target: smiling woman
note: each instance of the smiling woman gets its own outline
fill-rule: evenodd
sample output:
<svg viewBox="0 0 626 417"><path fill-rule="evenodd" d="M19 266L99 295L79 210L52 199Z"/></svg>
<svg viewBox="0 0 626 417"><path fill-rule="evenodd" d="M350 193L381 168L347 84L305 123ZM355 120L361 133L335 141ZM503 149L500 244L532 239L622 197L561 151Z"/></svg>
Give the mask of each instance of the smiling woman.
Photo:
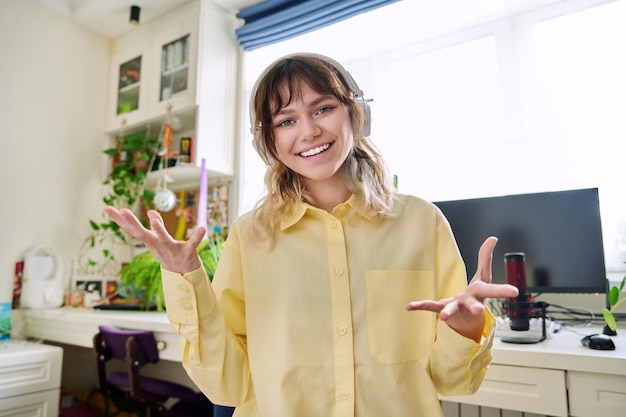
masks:
<svg viewBox="0 0 626 417"><path fill-rule="evenodd" d="M278 59L263 72L251 97L254 144L268 167L266 182L269 192L253 211L234 219L213 281L209 284L195 252L206 230L199 228L186 242L174 241L167 232L157 211L150 211L150 228L142 226L132 212L107 207L105 211L126 231L145 244L161 262L168 320L181 336L183 364L190 377L212 401L237 407L237 415L285 416L341 413L347 416L384 415L417 415L443 416L438 395L474 394L484 378L491 355L495 319L483 303L488 298L513 297L519 292L513 285L491 285L491 257L497 238L487 238L478 252L478 265L470 283L448 223L436 206L418 197L396 193L384 160L362 128L364 118L359 98L332 59L315 54L299 53ZM387 390L401 380L402 389ZM323 150L312 156L302 156L314 149ZM386 245L391 237L396 244Z"/></svg>
<svg viewBox="0 0 626 417"><path fill-rule="evenodd" d="M246 75L249 87L261 68L277 56L299 50L327 53L339 58L359 80L362 87L374 96L375 117L371 136L389 163L392 174L398 175L400 191L419 195L433 201L579 188L598 187L600 191L606 259L609 272L625 270L626 236L623 231L626 220L626 195L620 182L623 152L619 148L626 131L620 117L626 110L622 99L626 94L625 65L623 58L626 30L621 22L626 14L626 1L574 0L555 7L553 1L517 2L504 9L501 2L465 2L456 9L451 1L429 3L428 9L419 9L421 2L406 0L287 41L246 53ZM263 189L260 180L264 168L257 161L252 149L244 147L245 169L243 208L251 207ZM413 20L410 31L396 39L391 28L408 24L409 17Z"/></svg>

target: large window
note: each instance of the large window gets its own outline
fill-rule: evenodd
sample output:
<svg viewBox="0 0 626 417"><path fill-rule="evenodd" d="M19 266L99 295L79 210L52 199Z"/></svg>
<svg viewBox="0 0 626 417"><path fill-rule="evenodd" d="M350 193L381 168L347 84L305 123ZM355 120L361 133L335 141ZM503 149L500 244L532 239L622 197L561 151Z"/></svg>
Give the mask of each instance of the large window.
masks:
<svg viewBox="0 0 626 417"><path fill-rule="evenodd" d="M528 95L529 123L532 134L528 142L528 150L539 157L529 159L528 171L540 172L549 168L552 173L545 178L544 186L570 188L585 186L600 186L606 243L623 252L626 248L626 179L624 166L626 159L625 145L626 139L626 27L626 1L619 1L575 13L539 22L534 25L534 70L532 82L536 88L529 88L533 93ZM541 187L540 176L531 176L534 188Z"/></svg>
<svg viewBox="0 0 626 417"><path fill-rule="evenodd" d="M430 36L416 26L414 43L405 38L395 41L390 37L398 20L386 20L394 7L407 7L415 1L405 0L382 9L377 19L366 15L367 23L353 19L304 37L246 54L246 77L249 89L260 71L272 60L286 53L307 50L328 54L345 64L367 95L374 98L372 136L387 159L392 173L398 175L400 191L433 200L453 199L593 187L600 189L607 267L609 271L624 270L626 247L626 154L623 149L626 141L626 0L582 0L533 2L544 6L536 9L509 11L507 15L492 13L486 17L465 23L456 16L433 10L433 19L445 20L450 15L450 22L433 29ZM249 209L262 192L262 165L251 149L249 135L244 141L246 167L242 209ZM377 32L387 40L387 50L374 43L359 44L359 31ZM382 27L373 27L375 21Z"/></svg>
<svg viewBox="0 0 626 417"><path fill-rule="evenodd" d="M376 112L373 127L375 133L374 138L385 157L393 174L398 176L400 191L438 200L453 195L458 198L494 192L495 185L490 173L496 166L501 168L497 148L502 140L503 132L495 41L492 35L419 54L392 60L387 63L378 96L372 105ZM487 177L492 178L488 183L483 180Z"/></svg>

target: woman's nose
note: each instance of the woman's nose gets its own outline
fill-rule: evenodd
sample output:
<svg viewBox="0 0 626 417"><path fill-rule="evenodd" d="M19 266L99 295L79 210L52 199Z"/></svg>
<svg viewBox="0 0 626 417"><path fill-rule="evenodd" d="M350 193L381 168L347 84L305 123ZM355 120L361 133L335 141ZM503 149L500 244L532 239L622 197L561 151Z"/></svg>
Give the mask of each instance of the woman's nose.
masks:
<svg viewBox="0 0 626 417"><path fill-rule="evenodd" d="M314 138L321 133L321 129L318 124L315 118L311 117L306 117L301 120L301 128L302 126L301 132L303 139L309 140Z"/></svg>

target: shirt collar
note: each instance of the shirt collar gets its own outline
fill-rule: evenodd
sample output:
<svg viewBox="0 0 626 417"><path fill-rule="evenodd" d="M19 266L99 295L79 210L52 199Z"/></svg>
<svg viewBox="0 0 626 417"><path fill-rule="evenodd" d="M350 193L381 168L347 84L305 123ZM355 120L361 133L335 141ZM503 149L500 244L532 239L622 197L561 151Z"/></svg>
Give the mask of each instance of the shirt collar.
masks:
<svg viewBox="0 0 626 417"><path fill-rule="evenodd" d="M281 232L297 223L303 218L307 211L314 211L321 212L323 210L313 206L303 201L298 201L292 208L292 209L282 215L280 225ZM351 211L354 206L355 196L351 195L347 201L336 206L331 213L326 213L342 219L344 217ZM357 210L357 213L368 220L372 220L375 216L371 213L365 212L362 210Z"/></svg>

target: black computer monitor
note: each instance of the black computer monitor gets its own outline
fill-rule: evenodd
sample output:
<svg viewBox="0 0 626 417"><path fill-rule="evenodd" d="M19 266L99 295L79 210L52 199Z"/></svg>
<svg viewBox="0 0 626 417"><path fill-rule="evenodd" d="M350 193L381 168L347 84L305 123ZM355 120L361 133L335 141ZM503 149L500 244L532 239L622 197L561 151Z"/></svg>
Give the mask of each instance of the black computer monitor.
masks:
<svg viewBox="0 0 626 417"><path fill-rule="evenodd" d="M450 223L462 256L466 264L469 280L476 270L478 249L487 236L496 236L499 240L493 253L493 283L506 283L504 264L504 254L510 252L524 252L528 293L606 293L606 276L598 188L583 189L436 202Z"/></svg>

